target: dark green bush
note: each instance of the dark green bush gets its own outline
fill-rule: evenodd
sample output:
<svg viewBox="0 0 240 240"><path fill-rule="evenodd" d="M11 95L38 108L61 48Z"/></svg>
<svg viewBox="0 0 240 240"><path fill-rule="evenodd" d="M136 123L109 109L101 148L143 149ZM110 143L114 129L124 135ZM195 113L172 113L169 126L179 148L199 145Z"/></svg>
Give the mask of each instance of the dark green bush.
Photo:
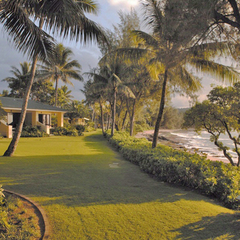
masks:
<svg viewBox="0 0 240 240"><path fill-rule="evenodd" d="M57 127L53 129L52 132L55 136L78 136L78 131L74 128L73 128Z"/></svg>
<svg viewBox="0 0 240 240"><path fill-rule="evenodd" d="M21 135L21 137L45 137L50 136L47 133L41 130L37 126L31 127L33 126L26 126L24 127L23 127Z"/></svg>
<svg viewBox="0 0 240 240"><path fill-rule="evenodd" d="M112 139L108 134L107 137L109 141L117 150L121 152L124 158L129 161L140 166L141 170L156 177L162 181L170 183L175 183L195 189L199 190L204 194L210 196L215 197L225 204L227 207L236 208L239 206L239 202L236 198L240 195L240 171L239 167L235 167L230 164L225 164L222 162L208 160L206 157L198 155L197 153L193 154L184 151L176 150L167 146L159 145L154 149L151 148L151 143L144 139L138 139L131 137L125 132L116 132Z"/></svg>
<svg viewBox="0 0 240 240"><path fill-rule="evenodd" d="M85 126L81 125L76 125L75 127L78 132L78 136L84 135L83 134L83 133L85 130Z"/></svg>

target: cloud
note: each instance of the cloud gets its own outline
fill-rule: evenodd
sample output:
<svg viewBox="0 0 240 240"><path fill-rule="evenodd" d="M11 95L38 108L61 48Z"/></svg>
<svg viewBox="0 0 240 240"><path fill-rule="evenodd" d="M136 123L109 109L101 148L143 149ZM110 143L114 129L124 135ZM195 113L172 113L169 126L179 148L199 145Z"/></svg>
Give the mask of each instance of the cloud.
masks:
<svg viewBox="0 0 240 240"><path fill-rule="evenodd" d="M134 7L138 5L139 4L139 0L111 0L108 2L112 5L123 5L129 8L130 7Z"/></svg>

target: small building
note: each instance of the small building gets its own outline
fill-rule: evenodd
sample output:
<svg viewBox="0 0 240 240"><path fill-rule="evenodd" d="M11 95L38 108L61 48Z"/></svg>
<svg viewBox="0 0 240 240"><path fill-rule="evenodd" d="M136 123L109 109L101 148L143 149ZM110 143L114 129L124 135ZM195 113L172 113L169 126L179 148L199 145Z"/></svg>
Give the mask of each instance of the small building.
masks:
<svg viewBox="0 0 240 240"><path fill-rule="evenodd" d="M57 127L63 127L63 123L64 115L67 111L60 108L39 102L31 100L29 100L27 110L26 116L24 124L31 126L39 126L41 130L42 130L49 134L51 126L51 116L53 115L57 116ZM23 99L18 98L4 97L0 97L0 100L2 104L2 108L5 112L5 118L2 120L0 120L0 134L8 138L12 138L13 131L18 123L20 117L23 101Z"/></svg>
<svg viewBox="0 0 240 240"><path fill-rule="evenodd" d="M75 118L72 120L72 124L77 125L81 125L85 126L89 120L88 118Z"/></svg>

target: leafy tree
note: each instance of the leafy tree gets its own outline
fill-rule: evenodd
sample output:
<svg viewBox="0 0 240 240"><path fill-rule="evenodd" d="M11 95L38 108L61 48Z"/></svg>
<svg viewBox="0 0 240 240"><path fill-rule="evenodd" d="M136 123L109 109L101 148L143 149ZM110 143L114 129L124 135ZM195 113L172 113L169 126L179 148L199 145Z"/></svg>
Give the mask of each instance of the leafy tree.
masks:
<svg viewBox="0 0 240 240"><path fill-rule="evenodd" d="M8 86L11 90L9 95L10 97L23 98L25 93L25 90L29 81L31 67L30 63L26 62L22 63L20 63L20 69L16 68L17 67L11 66L12 70L10 71L14 77L8 77L2 80L8 82Z"/></svg>
<svg viewBox="0 0 240 240"><path fill-rule="evenodd" d="M240 83L238 82L232 87L217 87L212 90L208 95L208 99L201 103L198 103L193 107L185 113L183 126L186 128L190 127L194 127L196 132L201 132L203 129L208 131L211 135L210 140L213 142L229 161L233 165L240 166L240 111L239 113L240 105L240 98L239 94L240 88ZM224 134L227 135L232 142L234 146L233 151L237 153L238 159L237 163L235 164L227 146L220 140L220 136Z"/></svg>
<svg viewBox="0 0 240 240"><path fill-rule="evenodd" d="M48 61L44 63L46 64L41 66L42 69L38 77L40 77L46 80L50 80L55 82L55 106L59 105L58 104L58 88L59 80L61 80L65 83L67 83L73 85L69 78L71 78L82 81L83 79L81 75L80 76L80 71L81 67L77 60L71 60L71 55L73 55L73 53L70 48L66 48L61 44L57 44L55 48L54 54L50 57L49 61Z"/></svg>
<svg viewBox="0 0 240 240"><path fill-rule="evenodd" d="M71 93L72 91L67 89L69 88L65 85L63 86L62 87L58 89L58 99L59 105L58 103L59 107L66 108L64 107L68 107L66 106L72 102L73 95L72 97Z"/></svg>
<svg viewBox="0 0 240 240"><path fill-rule="evenodd" d="M239 5L239 1L237 0L219 0L215 1L212 1L212 8L216 24L220 24L222 25L224 24L240 30L240 18ZM211 2L210 0L207 1Z"/></svg>
<svg viewBox="0 0 240 240"><path fill-rule="evenodd" d="M90 109L85 103L84 105L84 101L73 100L72 102L65 106L66 111L67 110L69 111L64 115L70 118L70 122L71 121L75 118L90 118Z"/></svg>
<svg viewBox="0 0 240 240"><path fill-rule="evenodd" d="M54 102L54 92L55 94L54 88L52 82L48 81L40 80L35 82L34 81L31 91L31 99L37 101L38 101L52 105Z"/></svg>
<svg viewBox="0 0 240 240"><path fill-rule="evenodd" d="M122 80L126 74L127 74L129 69L128 68L124 62L120 60L120 59L113 56L113 57L108 59L100 65L100 69L99 73L95 72L91 72L87 74L94 78L94 83L95 87L94 87L96 90L96 86L102 93L102 94L107 91L109 92L110 96L111 99L108 99L111 105L112 111L112 118L111 135L113 136L115 128L116 113L117 93L120 93L132 98L136 98L135 97L131 90Z"/></svg>
<svg viewBox="0 0 240 240"><path fill-rule="evenodd" d="M68 0L64 1L60 0L51 1L45 0L41 1L33 0L7 0L9 1L2 0L0 3L0 20L6 30L12 38L17 48L26 53L32 58L32 65L30 77L30 80L27 87L18 126L17 127L13 138L8 148L4 154L4 156L9 156L13 155L18 143L21 134L23 123L25 119L28 101L35 74L38 58L45 60L52 55L53 49L53 39L41 29L44 27L53 33L57 33L64 37L70 36L71 39L75 39L84 42L90 41L104 37L102 30L93 22L85 16L84 12L95 13L97 9L96 4L92 1L78 1ZM40 23L38 28L32 20L36 20Z"/></svg>
<svg viewBox="0 0 240 240"><path fill-rule="evenodd" d="M168 90L177 90L190 96L201 87L199 80L190 72L187 64L190 63L195 66L200 70L216 74L219 78L228 77L235 80L239 78L238 74L233 69L214 62L210 59L210 54L216 54L220 46L214 43L202 44L202 38L209 32L209 26L212 22L212 15L207 17L206 12L210 3L195 1L184 1L168 0L164 2L153 0L145 0L143 4L145 11L145 19L147 26L152 30L152 34L141 31L134 31L136 36L143 42L139 48L119 49L117 53L137 57L142 56L147 53L146 57L149 59L149 70L152 74L158 80L162 87L160 104L158 114L156 121L152 147L155 148L157 144L158 134L164 111L166 94ZM220 44L221 48L225 44ZM205 54L208 50L209 54Z"/></svg>
<svg viewBox="0 0 240 240"><path fill-rule="evenodd" d="M85 83L83 93L84 93L86 98L86 102L90 105L94 105L97 101L99 103L100 111L100 115L102 131L103 135L105 133L104 120L103 106L106 101L107 94L106 83L100 82L98 82L97 78L94 78L94 80L90 79ZM95 71L97 70L93 70L94 74L95 74ZM90 76L92 75L91 73Z"/></svg>

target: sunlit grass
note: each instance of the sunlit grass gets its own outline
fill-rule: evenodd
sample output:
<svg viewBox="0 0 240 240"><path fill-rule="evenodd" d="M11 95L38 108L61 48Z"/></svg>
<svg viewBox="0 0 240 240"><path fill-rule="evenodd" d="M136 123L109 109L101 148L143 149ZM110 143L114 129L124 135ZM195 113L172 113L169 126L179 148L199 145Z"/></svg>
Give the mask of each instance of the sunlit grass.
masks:
<svg viewBox="0 0 240 240"><path fill-rule="evenodd" d="M240 216L235 212L219 205L212 200L188 190L173 187L164 183L155 181L146 174L140 172L139 168L124 160L109 147L105 139L99 134L86 133L84 137L56 137L33 139L35 138L21 139L15 157L11 158L0 157L0 181L4 188L24 194L39 202L47 212L52 228L52 234L51 239L70 239L110 239L194 239L239 239ZM0 153L4 151L9 141L4 139L0 141Z"/></svg>

